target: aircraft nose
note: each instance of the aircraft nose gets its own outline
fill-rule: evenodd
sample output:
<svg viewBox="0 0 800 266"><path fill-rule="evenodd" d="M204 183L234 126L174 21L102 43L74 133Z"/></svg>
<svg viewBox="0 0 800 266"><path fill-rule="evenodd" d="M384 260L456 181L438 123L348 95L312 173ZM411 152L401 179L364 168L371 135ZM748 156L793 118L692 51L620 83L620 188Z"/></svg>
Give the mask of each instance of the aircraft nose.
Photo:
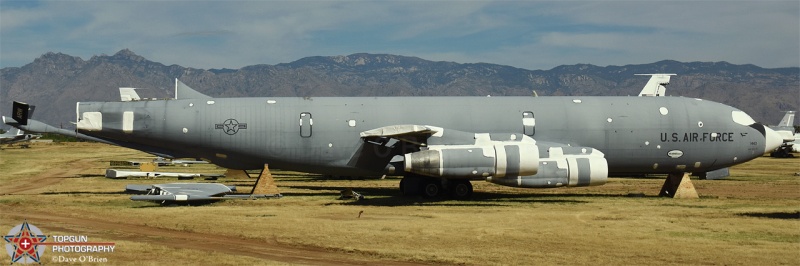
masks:
<svg viewBox="0 0 800 266"><path fill-rule="evenodd" d="M771 129L768 127L764 127L765 132L764 137L765 135L765 153L772 152L783 144L783 137L775 131Z"/></svg>

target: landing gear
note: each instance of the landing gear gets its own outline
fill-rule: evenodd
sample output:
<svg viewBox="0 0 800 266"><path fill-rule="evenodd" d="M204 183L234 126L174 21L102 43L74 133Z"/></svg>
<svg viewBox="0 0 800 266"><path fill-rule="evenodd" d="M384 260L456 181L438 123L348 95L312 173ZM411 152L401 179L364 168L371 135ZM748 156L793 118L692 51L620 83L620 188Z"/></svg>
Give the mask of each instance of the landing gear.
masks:
<svg viewBox="0 0 800 266"><path fill-rule="evenodd" d="M426 198L436 198L444 195L448 195L454 199L459 200L466 200L470 198L473 192L473 188L469 180L465 179L444 179L415 175L408 175L402 179L399 186L402 195L407 196L420 195Z"/></svg>
<svg viewBox="0 0 800 266"><path fill-rule="evenodd" d="M424 184L427 178L419 176L406 176L401 180L400 185L400 190L402 195L407 196L420 195L421 193L422 184Z"/></svg>
<svg viewBox="0 0 800 266"><path fill-rule="evenodd" d="M780 147L775 151L771 152L770 155L771 157L780 158L792 158L795 156L791 153L792 149L792 146L787 146L785 145Z"/></svg>
<svg viewBox="0 0 800 266"><path fill-rule="evenodd" d="M421 191L422 189L422 196L426 198L435 198L441 195L442 195L443 185L442 187L441 181L433 178L431 178L424 183L423 184Z"/></svg>
<svg viewBox="0 0 800 266"><path fill-rule="evenodd" d="M473 191L473 187L470 181L466 179L460 179L458 180L450 180L450 194L451 198L458 200L466 200L470 199Z"/></svg>

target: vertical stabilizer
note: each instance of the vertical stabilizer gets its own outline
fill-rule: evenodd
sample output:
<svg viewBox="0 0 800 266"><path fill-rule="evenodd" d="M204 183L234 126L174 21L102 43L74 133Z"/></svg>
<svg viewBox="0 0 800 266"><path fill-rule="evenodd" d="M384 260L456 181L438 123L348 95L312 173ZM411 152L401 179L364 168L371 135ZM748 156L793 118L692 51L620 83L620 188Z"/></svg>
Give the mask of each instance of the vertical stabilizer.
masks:
<svg viewBox="0 0 800 266"><path fill-rule="evenodd" d="M133 101L137 101L141 100L140 96L138 94L135 90L137 89L133 88L125 87L121 87L119 88L121 100L123 102Z"/></svg>
<svg viewBox="0 0 800 266"><path fill-rule="evenodd" d="M778 126L783 127L791 127L794 125L795 111L787 111L785 115L782 119L778 125Z"/></svg>
<svg viewBox="0 0 800 266"><path fill-rule="evenodd" d="M207 99L213 97L208 96L196 91L180 81L176 77L175 82L175 99Z"/></svg>
<svg viewBox="0 0 800 266"><path fill-rule="evenodd" d="M26 103L14 101L12 105L13 110L12 111L12 118L17 121L18 125L27 125L28 117L29 119L32 114L34 108Z"/></svg>

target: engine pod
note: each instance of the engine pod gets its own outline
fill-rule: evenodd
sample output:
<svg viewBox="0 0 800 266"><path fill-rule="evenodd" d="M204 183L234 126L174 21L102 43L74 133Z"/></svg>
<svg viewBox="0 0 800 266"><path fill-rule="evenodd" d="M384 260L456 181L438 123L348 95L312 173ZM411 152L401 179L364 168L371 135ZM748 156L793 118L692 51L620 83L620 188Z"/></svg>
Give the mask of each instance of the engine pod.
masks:
<svg viewBox="0 0 800 266"><path fill-rule="evenodd" d="M547 159L540 161L538 173L534 175L520 176L511 176L503 178L497 177L488 177L487 181L493 183L506 186L528 188L549 188L565 186L573 187L601 185L607 183L608 173L607 162L605 158L593 156L566 156L552 159Z"/></svg>
<svg viewBox="0 0 800 266"><path fill-rule="evenodd" d="M462 178L494 176L498 177L526 175L535 175L539 165L539 158L538 149L534 143L516 143L494 143L490 145L445 145L434 147L428 150L406 154L404 159L404 167L406 172L435 177Z"/></svg>

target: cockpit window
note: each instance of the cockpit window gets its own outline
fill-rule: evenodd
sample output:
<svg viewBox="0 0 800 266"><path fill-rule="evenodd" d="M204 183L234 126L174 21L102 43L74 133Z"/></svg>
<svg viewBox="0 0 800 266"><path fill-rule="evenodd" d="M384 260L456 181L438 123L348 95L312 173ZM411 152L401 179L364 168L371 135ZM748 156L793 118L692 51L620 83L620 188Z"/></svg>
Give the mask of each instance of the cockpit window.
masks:
<svg viewBox="0 0 800 266"><path fill-rule="evenodd" d="M732 111L732 117L733 121L739 124L746 126L748 126L756 123L749 115L742 111Z"/></svg>

